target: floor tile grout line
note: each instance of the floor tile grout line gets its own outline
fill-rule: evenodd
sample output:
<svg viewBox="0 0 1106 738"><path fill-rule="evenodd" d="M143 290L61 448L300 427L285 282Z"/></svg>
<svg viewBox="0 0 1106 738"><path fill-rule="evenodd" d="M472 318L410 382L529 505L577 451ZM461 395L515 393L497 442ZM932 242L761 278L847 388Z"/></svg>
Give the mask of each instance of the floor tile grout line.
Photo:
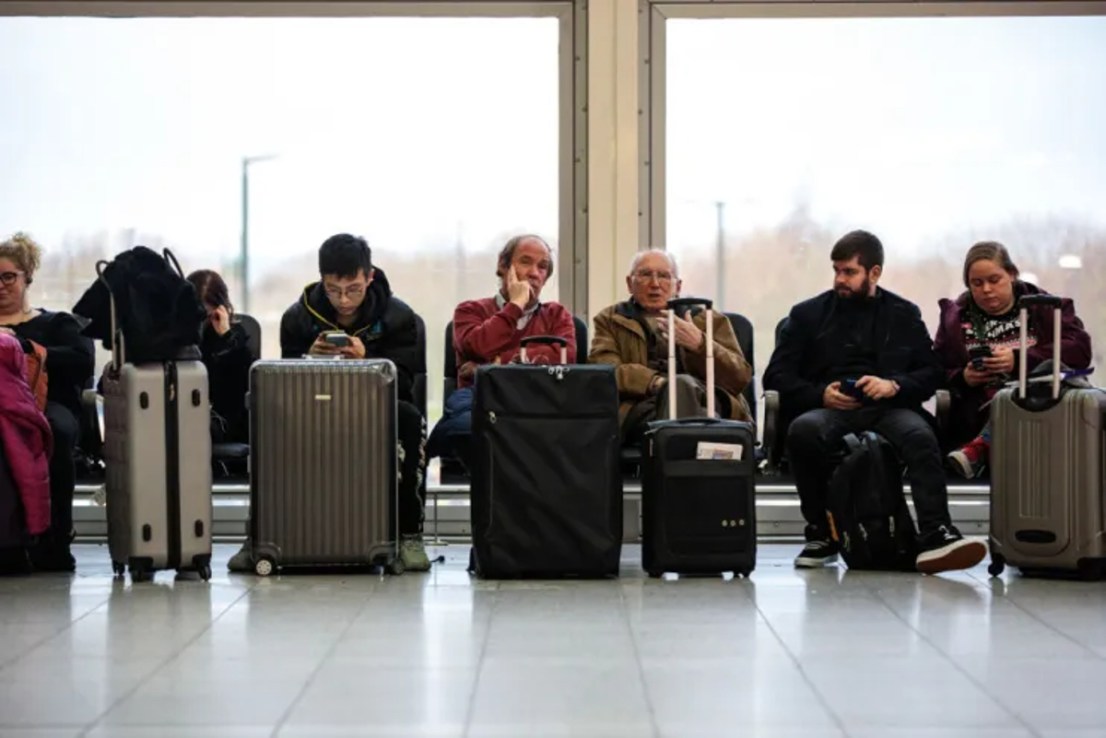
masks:
<svg viewBox="0 0 1106 738"><path fill-rule="evenodd" d="M110 592L105 599L94 607L90 608L88 611L76 618L71 620L58 630L44 637L35 643L27 650L1 663L0 664L0 673L24 659L43 646L67 632L77 623L88 617L110 603L111 597Z"/></svg>
<svg viewBox="0 0 1106 738"><path fill-rule="evenodd" d="M124 701L132 696L146 684L150 679L180 656L186 649L197 641L205 634L210 631L214 624L250 593L257 586L256 584L244 590L215 617L209 620L206 626L173 652L160 661L155 667L138 679L137 684L115 700L92 721L85 725L83 729L79 732L77 738L84 738L103 721L106 716ZM204 586L210 586L209 582L205 582Z"/></svg>
<svg viewBox="0 0 1106 738"><path fill-rule="evenodd" d="M501 587L497 581L494 591L495 595L489 613L487 626L475 668L475 672L463 723L462 738L469 738L471 726L481 675L484 669L495 614L501 602ZM470 576L476 579L478 575L471 572Z"/></svg>
<svg viewBox="0 0 1106 738"><path fill-rule="evenodd" d="M933 649L958 672L1019 724L1025 728L1035 738L1041 738L1040 732L1033 727L1019 714L1014 711L1003 701L995 695L931 639L923 633L893 608L889 604L879 591L869 585L868 589L881 605L908 628L916 634L919 638Z"/></svg>
<svg viewBox="0 0 1106 738"><path fill-rule="evenodd" d="M848 738L849 734L842 719L831 706L829 701L818 687L813 683L799 659L786 644L756 600L755 596L747 587L743 586L742 590L751 602L757 613L758 617L762 620L798 671L804 681L816 697L819 703L830 717L844 738Z"/></svg>
<svg viewBox="0 0 1106 738"><path fill-rule="evenodd" d="M329 659L333 656L342 641L366 610L372 595L380 581L391 575L381 574L379 581L375 582L366 592L359 608L352 616L349 621L320 659L318 663L308 676L302 687L278 719L270 734L271 738L276 738L283 727L308 690L314 683L316 678Z"/></svg>
<svg viewBox="0 0 1106 738"><path fill-rule="evenodd" d="M652 730L653 738L661 738L661 732L656 717L656 712L645 675L643 662L637 636L630 619L629 604L626 597L626 588L620 580L618 584L620 606L623 612L623 617L630 639L648 716ZM641 585L643 591L648 584Z"/></svg>
<svg viewBox="0 0 1106 738"><path fill-rule="evenodd" d="M1008 596L1004 590L1002 596L1003 600L1010 603L1014 607L1026 615L1063 639L1068 641L1090 654L1095 660L1106 660L1106 656L1104 656L1085 644L1081 643L1078 639L1060 629L1029 609L1012 597ZM989 589L993 598L994 594L993 589ZM1005 591L1005 582L1003 582L1003 587Z"/></svg>

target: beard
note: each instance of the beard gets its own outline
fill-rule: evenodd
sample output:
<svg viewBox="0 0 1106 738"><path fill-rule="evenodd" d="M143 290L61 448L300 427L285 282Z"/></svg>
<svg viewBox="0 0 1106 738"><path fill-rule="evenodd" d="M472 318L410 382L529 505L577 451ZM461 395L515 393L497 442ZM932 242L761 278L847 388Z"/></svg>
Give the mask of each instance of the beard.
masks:
<svg viewBox="0 0 1106 738"><path fill-rule="evenodd" d="M842 300L853 301L863 300L869 296L871 287L870 277L866 277L856 291L846 286L839 287L835 287L835 292L837 297Z"/></svg>

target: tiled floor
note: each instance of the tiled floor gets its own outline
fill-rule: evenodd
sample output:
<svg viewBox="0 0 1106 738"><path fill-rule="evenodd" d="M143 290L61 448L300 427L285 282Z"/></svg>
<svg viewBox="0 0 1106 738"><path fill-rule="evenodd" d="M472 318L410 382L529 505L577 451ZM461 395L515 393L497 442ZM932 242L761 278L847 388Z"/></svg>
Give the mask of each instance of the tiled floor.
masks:
<svg viewBox="0 0 1106 738"><path fill-rule="evenodd" d="M446 563L427 576L305 575L265 579L224 574L231 546L217 546L217 574L213 582L175 581L170 573L139 587L112 580L103 547L78 546L79 575L0 580L0 737L28 736L273 736L628 736L747 736L893 738L1009 737L1088 738L1106 736L1106 584L1027 580L1013 573L992 582L983 568L943 577L792 570L795 546L763 546L752 580L648 581L639 572L637 547L626 547L621 581L483 583L466 575L467 546L445 547Z"/></svg>

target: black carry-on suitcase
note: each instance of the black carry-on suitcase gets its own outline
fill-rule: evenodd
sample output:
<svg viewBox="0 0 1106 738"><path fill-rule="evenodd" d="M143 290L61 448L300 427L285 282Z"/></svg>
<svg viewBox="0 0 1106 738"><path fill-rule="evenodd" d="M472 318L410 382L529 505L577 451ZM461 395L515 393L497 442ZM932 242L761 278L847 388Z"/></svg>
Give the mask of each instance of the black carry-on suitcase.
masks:
<svg viewBox="0 0 1106 738"><path fill-rule="evenodd" d="M720 574L728 571L745 577L755 569L756 551L755 493L755 426L751 423L714 418L714 366L712 301L687 297L669 301L668 315L670 322L677 308L702 305L706 310L706 370L707 418L655 420L645 435L642 494L643 538L643 568L653 578L668 572L688 574ZM670 416L676 413L676 360L675 331L668 330L668 400Z"/></svg>
<svg viewBox="0 0 1106 738"><path fill-rule="evenodd" d="M618 395L613 366L564 365L564 338L543 336L524 339L521 356L524 362L527 343L560 344L562 365L489 365L477 369L473 415L473 475L471 489L473 551L470 568L484 578L543 577L606 577L618 575L622 538L622 492L619 459Z"/></svg>

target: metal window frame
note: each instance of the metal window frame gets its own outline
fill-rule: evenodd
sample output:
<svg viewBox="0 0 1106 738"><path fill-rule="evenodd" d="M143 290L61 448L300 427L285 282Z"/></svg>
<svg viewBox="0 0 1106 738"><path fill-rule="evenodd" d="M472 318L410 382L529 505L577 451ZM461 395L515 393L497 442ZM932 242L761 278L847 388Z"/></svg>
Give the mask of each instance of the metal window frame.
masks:
<svg viewBox="0 0 1106 738"><path fill-rule="evenodd" d="M0 16L137 18L144 17L420 17L494 18L527 17L557 18L559 24L558 207L558 250L560 301L578 315L587 314L587 127L587 0L482 0L461 2L441 0L347 0L274 2L270 0L241 0L226 2L211 0L0 0Z"/></svg>
<svg viewBox="0 0 1106 738"><path fill-rule="evenodd" d="M711 2L700 0L639 0L639 57L641 108L644 112L639 125L640 155L639 180L639 248L665 247L667 239L666 140L666 22L670 19L813 18L867 17L973 17L1106 15L1106 3L1099 0L1013 0L964 2L959 0L854 0L847 2L832 0L718 0Z"/></svg>

